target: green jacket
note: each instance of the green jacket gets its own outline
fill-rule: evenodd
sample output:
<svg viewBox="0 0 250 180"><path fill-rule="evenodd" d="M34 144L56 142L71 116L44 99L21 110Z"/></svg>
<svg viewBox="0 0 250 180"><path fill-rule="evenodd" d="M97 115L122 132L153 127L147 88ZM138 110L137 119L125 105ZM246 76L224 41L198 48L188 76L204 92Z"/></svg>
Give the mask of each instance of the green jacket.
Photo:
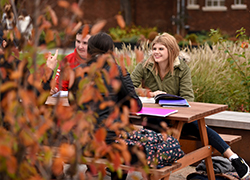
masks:
<svg viewBox="0 0 250 180"><path fill-rule="evenodd" d="M194 101L194 95L192 87L191 73L189 68L185 61L180 57L177 57L174 62L174 71L172 76L170 72L163 78L165 79L161 80L160 76L156 74L154 69L153 71L153 62L148 63L146 67L144 67L144 65L146 61L140 62L135 68L131 75L131 78L136 89L137 88L141 85L142 81L143 83L143 88L148 88L153 92L158 90L166 92L169 94L177 95L182 97L186 99L188 101Z"/></svg>

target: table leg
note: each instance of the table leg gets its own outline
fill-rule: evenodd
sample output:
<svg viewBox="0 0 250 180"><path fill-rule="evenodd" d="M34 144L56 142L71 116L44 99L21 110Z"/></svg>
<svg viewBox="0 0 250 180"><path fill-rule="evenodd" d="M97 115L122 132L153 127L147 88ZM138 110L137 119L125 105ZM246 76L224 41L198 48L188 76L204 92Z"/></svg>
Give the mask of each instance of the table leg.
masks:
<svg viewBox="0 0 250 180"><path fill-rule="evenodd" d="M173 126L176 130L177 128L178 133L173 135L173 137L177 139L178 141L180 139L181 133L184 123L183 121L174 121Z"/></svg>
<svg viewBox="0 0 250 180"><path fill-rule="evenodd" d="M205 146L209 144L208 139L206 127L205 120L203 117L202 119L198 120L199 130L202 144L204 145L202 146ZM211 155L206 158L205 157L205 161L208 177L209 180L215 180L215 176L213 167L212 158L211 159L212 153Z"/></svg>

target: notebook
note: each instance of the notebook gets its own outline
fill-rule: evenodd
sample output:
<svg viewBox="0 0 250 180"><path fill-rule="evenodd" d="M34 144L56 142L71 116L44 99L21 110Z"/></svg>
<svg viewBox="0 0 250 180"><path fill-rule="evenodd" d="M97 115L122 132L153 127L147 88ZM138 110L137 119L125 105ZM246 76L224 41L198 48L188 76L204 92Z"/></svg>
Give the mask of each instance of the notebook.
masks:
<svg viewBox="0 0 250 180"><path fill-rule="evenodd" d="M142 107L141 111L140 111L135 114L140 115L149 115L154 116L165 117L171 114L178 112L178 110L170 109L153 108L146 107Z"/></svg>

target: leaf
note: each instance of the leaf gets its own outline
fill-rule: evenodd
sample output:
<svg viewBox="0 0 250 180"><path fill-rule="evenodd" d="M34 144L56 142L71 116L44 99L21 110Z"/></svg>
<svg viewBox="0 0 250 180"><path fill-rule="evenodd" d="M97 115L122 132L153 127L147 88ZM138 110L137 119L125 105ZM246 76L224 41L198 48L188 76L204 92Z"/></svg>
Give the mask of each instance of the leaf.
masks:
<svg viewBox="0 0 250 180"><path fill-rule="evenodd" d="M18 40L21 39L21 34L17 27L15 25L14 30L15 36Z"/></svg>
<svg viewBox="0 0 250 180"><path fill-rule="evenodd" d="M16 88L17 87L17 83L12 81L9 81L1 85L0 90L1 93L5 92L12 88Z"/></svg>
<svg viewBox="0 0 250 180"><path fill-rule="evenodd" d="M131 156L130 152L126 149L122 151L122 155L125 162L125 164L129 165L131 160Z"/></svg>
<svg viewBox="0 0 250 180"><path fill-rule="evenodd" d="M48 29L47 31L46 29L45 42L48 43L54 40L54 34L53 30Z"/></svg>
<svg viewBox="0 0 250 180"><path fill-rule="evenodd" d="M11 148L5 145L0 145L0 156L6 157L11 156L12 152Z"/></svg>
<svg viewBox="0 0 250 180"><path fill-rule="evenodd" d="M94 35L101 31L104 26L106 25L107 21L105 20L101 20L99 21L95 24L93 26L91 30L91 33L89 34Z"/></svg>
<svg viewBox="0 0 250 180"><path fill-rule="evenodd" d="M18 79L22 77L22 72L20 71L13 71L10 76L10 79Z"/></svg>
<svg viewBox="0 0 250 180"><path fill-rule="evenodd" d="M97 142L101 142L105 140L107 133L106 129L104 128L100 128L96 131L95 135L95 139L96 137Z"/></svg>
<svg viewBox="0 0 250 180"><path fill-rule="evenodd" d="M5 79L7 75L6 69L4 67L0 67L0 74L3 79Z"/></svg>
<svg viewBox="0 0 250 180"><path fill-rule="evenodd" d="M71 129L72 131L72 129L76 124L77 123L73 120L69 120L71 121L67 121L64 123L63 124L61 127L63 132L64 132L68 133Z"/></svg>
<svg viewBox="0 0 250 180"><path fill-rule="evenodd" d="M61 45L61 39L59 35L58 31L53 32L55 33L55 37L56 39L55 38L56 42L57 47L60 47Z"/></svg>
<svg viewBox="0 0 250 180"><path fill-rule="evenodd" d="M17 161L15 157L14 156L10 156L12 157L9 157L6 163L8 172L11 174L15 174L17 167Z"/></svg>
<svg viewBox="0 0 250 180"><path fill-rule="evenodd" d="M64 27L68 27L68 26L70 23L70 19L66 17L62 17L60 23L61 21L61 26Z"/></svg>
<svg viewBox="0 0 250 180"><path fill-rule="evenodd" d="M121 116L121 120L125 125L129 124L129 114L130 114L129 110L127 106L123 106L122 109L123 109L122 113L123 112Z"/></svg>
<svg viewBox="0 0 250 180"><path fill-rule="evenodd" d="M47 7L51 17L53 23L56 27L58 24L58 19L55 12L51 7L52 6L49 6Z"/></svg>
<svg viewBox="0 0 250 180"><path fill-rule="evenodd" d="M57 176L62 174L63 172L63 167L64 163L62 158L54 158L54 160L52 166L52 172Z"/></svg>
<svg viewBox="0 0 250 180"><path fill-rule="evenodd" d="M44 161L43 161L45 165L49 166L47 165L51 164L51 159L53 158L53 154L51 148L48 146L43 146L44 156Z"/></svg>
<svg viewBox="0 0 250 180"><path fill-rule="evenodd" d="M71 11L78 16L81 17L83 16L83 13L79 7L77 3L72 3L71 7Z"/></svg>
<svg viewBox="0 0 250 180"><path fill-rule="evenodd" d="M114 101L105 101L101 103L99 107L100 109L104 109L109 106L114 106L115 105Z"/></svg>
<svg viewBox="0 0 250 180"><path fill-rule="evenodd" d="M141 62L144 58L144 56L143 51L135 49L137 50L135 50L136 56L136 61L137 63Z"/></svg>
<svg viewBox="0 0 250 180"><path fill-rule="evenodd" d="M19 135L20 140L21 138L22 144L24 144L26 146L32 146L30 145L34 144L35 140L33 136L32 138L31 135L26 132L24 131L26 130L22 130Z"/></svg>
<svg viewBox="0 0 250 180"><path fill-rule="evenodd" d="M42 24L39 28L40 30L47 29L48 29L52 26L50 22L46 20L43 20Z"/></svg>
<svg viewBox="0 0 250 180"><path fill-rule="evenodd" d="M102 72L106 81L106 82L109 86L111 82L110 79L109 74L106 69L102 69Z"/></svg>
<svg viewBox="0 0 250 180"><path fill-rule="evenodd" d="M66 1L64 0L60 0L57 2L58 6L65 8L67 8L71 5Z"/></svg>
<svg viewBox="0 0 250 180"><path fill-rule="evenodd" d="M130 109L131 113L135 113L138 112L138 105L136 100L132 98L131 100L130 98Z"/></svg>
<svg viewBox="0 0 250 180"><path fill-rule="evenodd" d="M45 134L50 127L52 127L52 125L53 125L51 121L48 121L45 123L40 127L39 128L36 132L36 135L38 139Z"/></svg>
<svg viewBox="0 0 250 180"><path fill-rule="evenodd" d="M128 68L130 65L131 67L131 59L126 53L126 60Z"/></svg>
<svg viewBox="0 0 250 180"><path fill-rule="evenodd" d="M78 105L80 105L84 103L86 103L92 100L93 100L93 95L94 89L91 85L87 85L87 86L81 94L78 100Z"/></svg>
<svg viewBox="0 0 250 180"><path fill-rule="evenodd" d="M42 93L41 93L39 97L38 98L38 102L37 100L38 105L41 105L45 103L47 99L50 94L51 93L46 91Z"/></svg>
<svg viewBox="0 0 250 180"><path fill-rule="evenodd" d="M73 159L75 156L75 152L76 154L75 150L75 146L68 144L65 143L61 145L59 149L60 153L60 155L65 161L69 161Z"/></svg>
<svg viewBox="0 0 250 180"><path fill-rule="evenodd" d="M113 79L111 82L112 87L114 90L114 92L118 93L120 89L122 84L120 80Z"/></svg>
<svg viewBox="0 0 250 180"><path fill-rule="evenodd" d="M118 169L121 164L121 158L119 153L117 152L115 152L115 158L113 159L114 169L117 170L118 170Z"/></svg>
<svg viewBox="0 0 250 180"><path fill-rule="evenodd" d="M74 27L70 33L71 34L76 34L76 33L80 28L82 26L82 22L78 22Z"/></svg>
<svg viewBox="0 0 250 180"><path fill-rule="evenodd" d="M118 14L120 15L116 15L115 17L119 26L121 27L121 29L125 28L126 24L124 20L122 15Z"/></svg>
<svg viewBox="0 0 250 180"><path fill-rule="evenodd" d="M111 66L109 71L109 75L110 79L114 79L115 77L119 75L119 72L117 67L115 63L113 63L109 66Z"/></svg>
<svg viewBox="0 0 250 180"><path fill-rule="evenodd" d="M97 174L98 172L94 164L89 164L89 167L92 174Z"/></svg>
<svg viewBox="0 0 250 180"><path fill-rule="evenodd" d="M88 33L89 35L89 29L90 29L88 24L85 24L85 25L82 31L82 38L85 38Z"/></svg>

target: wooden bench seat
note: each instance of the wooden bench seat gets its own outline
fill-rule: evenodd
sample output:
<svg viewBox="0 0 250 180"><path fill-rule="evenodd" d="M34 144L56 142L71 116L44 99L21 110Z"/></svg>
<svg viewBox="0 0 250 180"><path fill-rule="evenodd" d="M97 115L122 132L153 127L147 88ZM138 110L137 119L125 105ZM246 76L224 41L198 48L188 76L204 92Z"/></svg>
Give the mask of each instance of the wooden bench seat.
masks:
<svg viewBox="0 0 250 180"><path fill-rule="evenodd" d="M239 135L223 134L219 134L224 141L229 145L231 145L236 142L240 141L242 138L243 137ZM180 140L181 139L188 140L199 140L195 137L191 136L181 136Z"/></svg>
<svg viewBox="0 0 250 180"><path fill-rule="evenodd" d="M175 162L170 166L166 166L162 168L158 169L149 169L149 174L148 178L151 179L159 179L163 178L164 179L168 179L170 175L172 172L180 167L181 167L181 163ZM86 164L93 164L93 163L98 164L102 164L106 165L111 163L106 159L99 159L95 160L94 158L87 157L83 158L86 160ZM120 165L121 169L129 171L131 170L136 171L142 171L144 170L140 167L129 166L125 165Z"/></svg>

